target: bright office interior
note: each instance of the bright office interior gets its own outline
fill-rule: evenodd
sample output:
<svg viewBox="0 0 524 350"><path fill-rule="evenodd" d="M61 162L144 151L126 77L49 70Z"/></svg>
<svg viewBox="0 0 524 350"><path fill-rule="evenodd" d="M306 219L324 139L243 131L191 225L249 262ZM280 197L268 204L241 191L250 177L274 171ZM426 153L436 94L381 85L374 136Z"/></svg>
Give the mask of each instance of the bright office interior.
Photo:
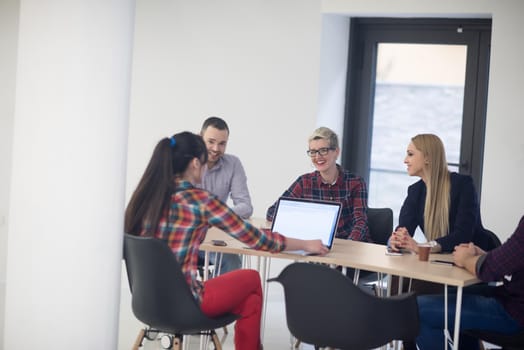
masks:
<svg viewBox="0 0 524 350"><path fill-rule="evenodd" d="M308 135L317 125L326 125L341 133L343 114L346 58L349 18L359 16L493 18L481 209L484 223L505 241L522 213L524 158L524 143L521 132L524 126L523 72L524 47L518 38L524 37L521 21L524 5L520 0L439 1L297 0L272 1L238 0L210 1L178 0L76 1L0 0L0 236L0 337L4 349L55 348L118 349L119 305L126 286L121 280L122 211L158 139L181 130L198 131L202 119L212 114L224 117L232 127L228 151L239 156L243 161L255 207L255 216L260 216L297 175L312 170L304 152ZM399 147L404 148L410 135L399 135Z"/></svg>

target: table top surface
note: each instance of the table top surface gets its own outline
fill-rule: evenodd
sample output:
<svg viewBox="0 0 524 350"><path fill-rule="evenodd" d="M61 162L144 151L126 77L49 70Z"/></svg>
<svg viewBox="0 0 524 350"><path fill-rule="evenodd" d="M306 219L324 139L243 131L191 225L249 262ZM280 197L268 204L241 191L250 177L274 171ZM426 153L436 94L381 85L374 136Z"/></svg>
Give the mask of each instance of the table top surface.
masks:
<svg viewBox="0 0 524 350"><path fill-rule="evenodd" d="M441 260L452 261L452 254L430 254L429 262L419 261L416 254L405 254L401 256L394 256L386 255L386 246L378 244L340 239L336 239L330 252L324 256L304 256L285 252L275 253L251 249L241 242L217 228L212 226L208 232L204 241L199 248L204 251L240 254L245 255L267 257L300 261L316 262L344 266L358 269L378 272L423 280L438 283L463 287L480 282L476 277L464 269L450 265L435 264L430 261L437 259ZM211 243L212 240L222 240L226 242L227 246L216 246ZM259 219L254 221L254 225L268 227L266 223Z"/></svg>

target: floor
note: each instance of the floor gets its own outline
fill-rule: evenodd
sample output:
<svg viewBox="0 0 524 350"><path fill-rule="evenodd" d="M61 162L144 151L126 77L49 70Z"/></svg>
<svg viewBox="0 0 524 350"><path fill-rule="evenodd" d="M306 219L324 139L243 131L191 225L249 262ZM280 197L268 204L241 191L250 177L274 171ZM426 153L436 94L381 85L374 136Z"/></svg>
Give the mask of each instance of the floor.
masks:
<svg viewBox="0 0 524 350"><path fill-rule="evenodd" d="M276 313L279 303L272 302L268 304L268 318L272 320L271 322L267 322L263 344L265 349L269 350L292 349L291 344L291 339L285 324L285 320L280 320ZM228 326L228 334L224 334L222 329L216 331L223 344L223 350L234 350L233 339L234 330L232 326ZM154 341L148 341L144 342L143 350L159 350L164 348L161 345L161 340ZM200 341L200 337L191 337L190 339L185 341L189 343L187 349L195 350L199 349ZM309 349L313 349L313 347L301 345L300 349L304 350ZM130 339L134 340L135 334ZM208 348L213 349L212 344ZM130 347L124 349L130 349Z"/></svg>

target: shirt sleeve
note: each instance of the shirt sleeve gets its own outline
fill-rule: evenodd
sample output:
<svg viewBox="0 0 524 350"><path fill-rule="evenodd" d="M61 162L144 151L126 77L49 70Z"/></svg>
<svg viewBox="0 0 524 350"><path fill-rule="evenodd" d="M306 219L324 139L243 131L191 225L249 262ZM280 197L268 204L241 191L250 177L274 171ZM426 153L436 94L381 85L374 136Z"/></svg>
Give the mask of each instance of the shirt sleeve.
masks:
<svg viewBox="0 0 524 350"><path fill-rule="evenodd" d="M279 252L285 249L286 245L286 240L284 236L269 230L261 230L252 225L249 221L244 220L225 204L212 195L205 205L206 214L210 225L215 226L254 249L269 251L274 252Z"/></svg>
<svg viewBox="0 0 524 350"><path fill-rule="evenodd" d="M291 184L291 186L280 196L283 197L288 197L301 198L302 196L303 191L302 176L298 178ZM270 206L267 210L266 213L266 217L267 221L273 221L277 204L278 201L274 201L276 202Z"/></svg>
<svg viewBox="0 0 524 350"><path fill-rule="evenodd" d="M367 223L367 202L368 194L366 185L362 178L358 178L354 183L351 190L351 197L350 201L352 210L353 218L352 222L353 224L352 230L349 236L350 239L358 241L369 241L369 231Z"/></svg>
<svg viewBox="0 0 524 350"><path fill-rule="evenodd" d="M420 191L417 191L416 190L417 183L408 187L407 196L401 208L399 216L399 225L395 228L401 227L405 227L408 231L411 236L413 236L418 225L418 217L417 210L419 210L420 204L418 203L417 196L418 198L417 192L420 194Z"/></svg>
<svg viewBox="0 0 524 350"><path fill-rule="evenodd" d="M241 217L245 219L249 218L253 212L253 208L247 184L247 177L243 167L240 160L236 159L234 166L233 176L231 182L230 196L233 202L233 210Z"/></svg>
<svg viewBox="0 0 524 350"><path fill-rule="evenodd" d="M511 237L501 246L490 251L483 257L477 261L477 277L485 282L502 280L504 276L510 275L524 270L524 259L522 258L524 255L524 217L522 217L517 228Z"/></svg>

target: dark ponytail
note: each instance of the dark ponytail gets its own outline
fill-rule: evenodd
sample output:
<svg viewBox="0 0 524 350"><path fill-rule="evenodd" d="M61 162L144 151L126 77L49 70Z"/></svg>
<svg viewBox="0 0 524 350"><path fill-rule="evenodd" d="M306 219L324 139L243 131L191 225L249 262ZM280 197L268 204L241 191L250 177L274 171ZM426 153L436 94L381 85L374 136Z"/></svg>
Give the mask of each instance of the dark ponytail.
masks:
<svg viewBox="0 0 524 350"><path fill-rule="evenodd" d="M204 165L207 161L207 150L202 138L198 135L188 132L183 132L174 135L169 139L172 146L172 170L175 175L181 175L187 168L192 159L197 158Z"/></svg>
<svg viewBox="0 0 524 350"><path fill-rule="evenodd" d="M184 173L192 159L197 158L204 164L207 160L207 151L201 136L189 132L183 132L161 140L157 143L150 160L142 177L127 206L125 216L125 232L138 236L144 228L148 235L153 235L164 210L169 204L170 198L175 190L174 177Z"/></svg>

